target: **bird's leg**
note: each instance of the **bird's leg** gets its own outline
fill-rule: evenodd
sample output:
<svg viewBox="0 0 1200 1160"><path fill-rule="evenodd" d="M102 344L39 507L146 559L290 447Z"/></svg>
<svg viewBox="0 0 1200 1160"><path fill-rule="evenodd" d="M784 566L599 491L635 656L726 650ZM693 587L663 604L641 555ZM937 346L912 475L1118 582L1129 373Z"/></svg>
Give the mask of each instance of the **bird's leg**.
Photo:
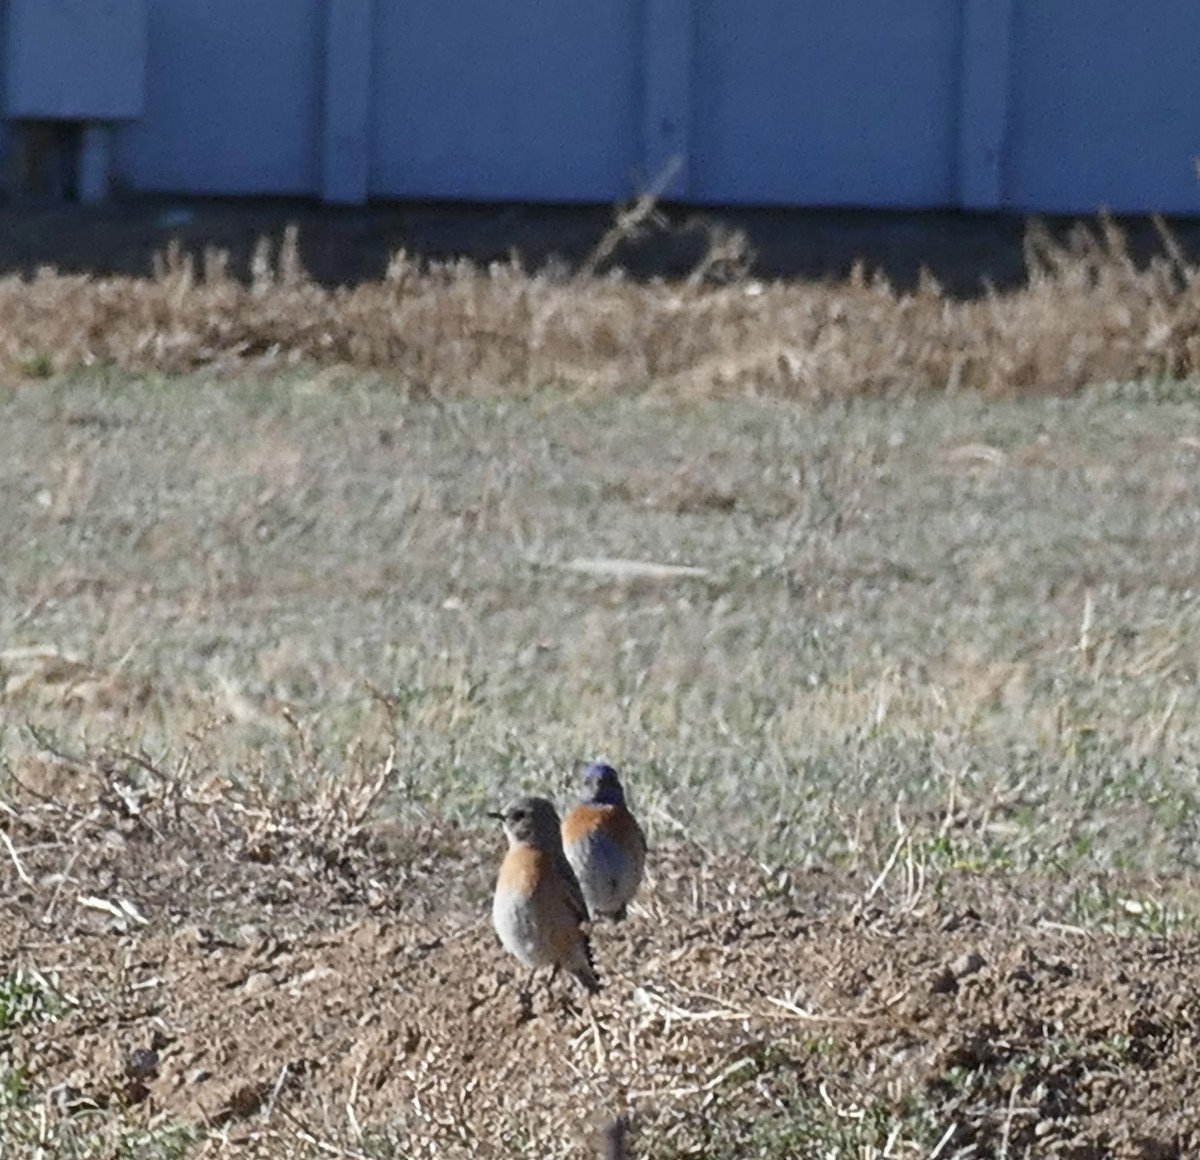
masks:
<svg viewBox="0 0 1200 1160"><path fill-rule="evenodd" d="M523 1023L533 1018L533 995L532 988L537 972L536 966L531 971L524 985L518 992L520 1007L518 1022Z"/></svg>
<svg viewBox="0 0 1200 1160"><path fill-rule="evenodd" d="M602 1070L609 1066L608 1056L603 1041L601 1031L592 1002L592 996L588 995L585 1002L593 1036L593 1040L596 1052L597 1066Z"/></svg>
<svg viewBox="0 0 1200 1160"><path fill-rule="evenodd" d="M563 1011L574 1014L578 1013L578 1009L573 1002L571 996L567 993L563 993L559 999L559 1004ZM558 977L561 968L559 964L555 964L546 984L547 995L548 1001L553 1002L552 987L554 980Z"/></svg>

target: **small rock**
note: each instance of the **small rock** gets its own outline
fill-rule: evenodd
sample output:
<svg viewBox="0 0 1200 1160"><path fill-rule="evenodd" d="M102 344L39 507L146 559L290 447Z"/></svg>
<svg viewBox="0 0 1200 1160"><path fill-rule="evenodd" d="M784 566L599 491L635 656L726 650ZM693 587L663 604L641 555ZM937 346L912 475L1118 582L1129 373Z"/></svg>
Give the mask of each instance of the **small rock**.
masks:
<svg viewBox="0 0 1200 1160"><path fill-rule="evenodd" d="M212 1075L211 1071L203 1067L197 1067L188 1072L186 1076L186 1083L193 1085L207 1081Z"/></svg>
<svg viewBox="0 0 1200 1160"><path fill-rule="evenodd" d="M958 929L966 923L977 923L981 921L979 913L972 907L968 906L960 912L952 912L945 915L939 925L939 932L948 933Z"/></svg>
<svg viewBox="0 0 1200 1160"><path fill-rule="evenodd" d="M158 1074L159 1056L157 1051L150 1048L133 1048L128 1054L125 1063L125 1075L132 1079L143 1080L155 1078Z"/></svg>
<svg viewBox="0 0 1200 1160"><path fill-rule="evenodd" d="M257 994L274 987L274 979L270 973L262 971L256 971L248 975L242 985L242 990L247 994Z"/></svg>
<svg viewBox="0 0 1200 1160"><path fill-rule="evenodd" d="M976 951L969 951L960 956L951 964L936 974L931 981L931 992L935 994L955 993L958 989L959 981L977 972L987 965L986 959Z"/></svg>
<svg viewBox="0 0 1200 1160"><path fill-rule="evenodd" d="M971 951L963 954L950 965L949 970L956 979L962 979L977 972L987 965L986 959L976 951Z"/></svg>
<svg viewBox="0 0 1200 1160"><path fill-rule="evenodd" d="M262 927L254 923L247 922L238 927L236 938L239 946L256 951L262 950L268 942L268 936Z"/></svg>
<svg viewBox="0 0 1200 1160"><path fill-rule="evenodd" d="M302 987L314 982L335 974L334 970L322 964L318 964L305 972L293 981L292 985L296 987Z"/></svg>
<svg viewBox="0 0 1200 1160"><path fill-rule="evenodd" d="M227 1106L231 1115L240 1118L245 1118L257 1112L261 1107L264 1092L261 1085L247 1084L237 1089L229 1098Z"/></svg>

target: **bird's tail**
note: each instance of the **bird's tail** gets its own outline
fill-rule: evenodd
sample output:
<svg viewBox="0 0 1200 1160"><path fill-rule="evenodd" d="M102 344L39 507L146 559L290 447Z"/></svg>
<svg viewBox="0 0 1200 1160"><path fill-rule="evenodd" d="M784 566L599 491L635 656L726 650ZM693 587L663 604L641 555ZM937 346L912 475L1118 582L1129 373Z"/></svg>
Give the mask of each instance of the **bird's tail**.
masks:
<svg viewBox="0 0 1200 1160"><path fill-rule="evenodd" d="M582 961L573 968L571 973L585 988L591 994L596 994L603 988L596 969L590 940L585 933L582 939Z"/></svg>

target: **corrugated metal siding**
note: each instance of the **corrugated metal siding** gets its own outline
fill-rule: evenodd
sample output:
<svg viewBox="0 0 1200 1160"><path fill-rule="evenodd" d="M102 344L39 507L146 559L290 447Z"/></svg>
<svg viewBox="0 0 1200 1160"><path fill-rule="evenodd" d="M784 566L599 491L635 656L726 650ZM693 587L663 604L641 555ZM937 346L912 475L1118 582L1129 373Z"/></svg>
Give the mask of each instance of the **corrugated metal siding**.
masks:
<svg viewBox="0 0 1200 1160"><path fill-rule="evenodd" d="M763 0L738 6L723 0L697 0L696 11L689 194L701 201L798 203L824 205L926 206L950 204L954 197L961 0L840 0L835 4L798 4L793 0Z"/></svg>
<svg viewBox="0 0 1200 1160"><path fill-rule="evenodd" d="M208 194L263 194L308 195L318 193L321 127L324 0L150 0L145 118L119 131L117 162L124 183L138 190Z"/></svg>
<svg viewBox="0 0 1200 1160"><path fill-rule="evenodd" d="M1112 2L1087 4L1085 11L1069 0L1024 0L1015 7L1012 40L1012 89L1004 204L1065 211L1098 206L1186 213L1200 213L1200 187L1194 161L1200 154L1200 4L1186 0L1140 4Z"/></svg>
<svg viewBox="0 0 1200 1160"><path fill-rule="evenodd" d="M585 5L553 0L509 0L502 4L465 4L437 0L376 0L370 187L375 196L573 200L605 200L628 195L637 163L637 112L640 6L635 0L611 0Z"/></svg>
<svg viewBox="0 0 1200 1160"><path fill-rule="evenodd" d="M144 118L117 130L118 179L135 190L227 194L310 194L336 201L412 197L602 201L630 196L670 172L669 195L697 203L1008 208L1038 211L1200 211L1194 160L1200 153L1200 5L1194 0L1160 0L1152 6L1111 0L858 0L610 0L586 5L562 0L146 0L149 24ZM68 0L0 0L0 11L22 3L65 4Z"/></svg>

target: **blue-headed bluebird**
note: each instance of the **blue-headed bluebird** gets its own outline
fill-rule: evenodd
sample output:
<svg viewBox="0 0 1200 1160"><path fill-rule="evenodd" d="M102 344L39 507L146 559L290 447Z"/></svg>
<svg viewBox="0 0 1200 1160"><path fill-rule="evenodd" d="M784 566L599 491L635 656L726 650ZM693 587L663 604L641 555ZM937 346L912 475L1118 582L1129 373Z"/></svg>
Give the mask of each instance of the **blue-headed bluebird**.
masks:
<svg viewBox="0 0 1200 1160"><path fill-rule="evenodd" d="M640 826L628 808L618 774L610 765L595 763L587 766L583 772L585 788L581 801L567 813L562 825L564 851L578 877L591 918L603 915L617 921L625 919L628 904L638 889L644 872L646 841Z"/></svg>
<svg viewBox="0 0 1200 1160"><path fill-rule="evenodd" d="M490 814L503 822L509 846L499 872L493 906L493 924L503 946L531 971L530 984L540 966L553 966L550 982L561 967L593 994L602 987L594 967L588 935L582 925L588 921L588 911L579 883L563 852L559 817L551 801L531 796L516 799L501 812Z"/></svg>

